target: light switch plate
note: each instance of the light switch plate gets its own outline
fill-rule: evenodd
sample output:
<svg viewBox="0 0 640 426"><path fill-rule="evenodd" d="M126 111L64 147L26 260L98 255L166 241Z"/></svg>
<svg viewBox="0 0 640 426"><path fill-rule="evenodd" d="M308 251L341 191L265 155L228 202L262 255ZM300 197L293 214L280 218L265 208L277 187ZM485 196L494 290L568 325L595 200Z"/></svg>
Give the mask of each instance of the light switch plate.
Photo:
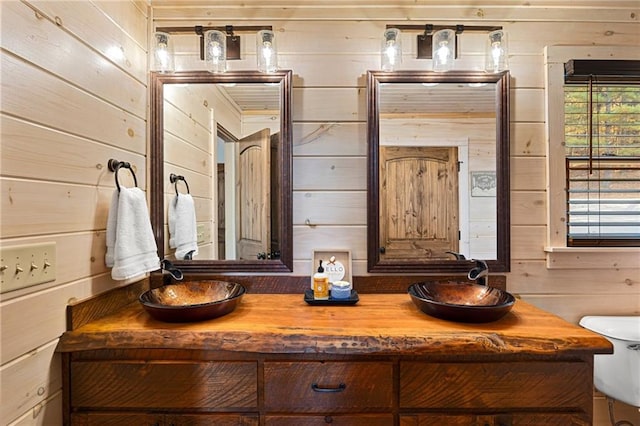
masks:
<svg viewBox="0 0 640 426"><path fill-rule="evenodd" d="M56 246L55 242L42 243L4 247L0 247L0 293L11 291L48 282L55 280L56 272Z"/></svg>
<svg viewBox="0 0 640 426"><path fill-rule="evenodd" d="M200 244L204 244L206 239L205 232L206 232L206 228L204 224L198 224L197 227L197 243Z"/></svg>

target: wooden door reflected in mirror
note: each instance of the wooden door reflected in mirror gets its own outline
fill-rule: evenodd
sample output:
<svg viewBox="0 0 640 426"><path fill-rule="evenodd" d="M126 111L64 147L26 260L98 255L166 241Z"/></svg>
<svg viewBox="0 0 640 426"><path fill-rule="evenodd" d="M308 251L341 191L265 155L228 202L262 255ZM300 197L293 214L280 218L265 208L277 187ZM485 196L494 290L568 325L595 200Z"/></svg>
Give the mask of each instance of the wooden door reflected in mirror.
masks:
<svg viewBox="0 0 640 426"><path fill-rule="evenodd" d="M205 71L189 71L170 74L151 73L151 208L152 224L161 257L171 259L179 268L189 272L258 271L291 271L293 266L291 190L291 70L266 73L238 71L215 75ZM191 259L175 259L168 229L168 206L185 187L175 187L169 180L169 174L184 176L195 204L198 233L198 253Z"/></svg>
<svg viewBox="0 0 640 426"><path fill-rule="evenodd" d="M456 259L452 252L463 254L467 259L486 259L492 271L509 271L509 73L489 74L482 72L451 72L445 73L402 71L389 73L370 71L368 75L368 132L369 154L368 177L368 270L372 272L453 272L469 270L470 261Z"/></svg>

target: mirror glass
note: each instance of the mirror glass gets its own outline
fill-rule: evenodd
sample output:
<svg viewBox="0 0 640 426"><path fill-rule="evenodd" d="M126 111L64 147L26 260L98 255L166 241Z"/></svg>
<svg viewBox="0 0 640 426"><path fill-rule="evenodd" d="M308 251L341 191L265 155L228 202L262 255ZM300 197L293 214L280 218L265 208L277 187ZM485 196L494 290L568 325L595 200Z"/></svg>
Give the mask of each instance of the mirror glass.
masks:
<svg viewBox="0 0 640 426"><path fill-rule="evenodd" d="M266 74L240 71L221 74L193 71L170 74L152 73L151 194L152 223L161 257L168 259L187 272L238 271L292 271L291 216L291 71ZM184 235L194 235L193 228L197 241L190 243Z"/></svg>
<svg viewBox="0 0 640 426"><path fill-rule="evenodd" d="M369 144L368 217L368 271L393 272L444 272L468 271L471 259L486 260L491 271L509 271L509 73L491 74L480 72L372 72L368 73L368 140Z"/></svg>

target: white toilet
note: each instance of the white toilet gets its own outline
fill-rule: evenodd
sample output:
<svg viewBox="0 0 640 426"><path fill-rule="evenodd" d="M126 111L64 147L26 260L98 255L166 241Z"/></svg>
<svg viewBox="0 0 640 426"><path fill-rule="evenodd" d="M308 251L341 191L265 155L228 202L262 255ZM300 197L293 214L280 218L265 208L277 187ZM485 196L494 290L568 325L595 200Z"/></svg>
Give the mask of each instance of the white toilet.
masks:
<svg viewBox="0 0 640 426"><path fill-rule="evenodd" d="M613 355L595 355L594 364L594 377L595 387L601 392L614 399L636 407L640 407L640 316L585 316L580 321L580 325L603 336L613 343L614 351Z"/></svg>

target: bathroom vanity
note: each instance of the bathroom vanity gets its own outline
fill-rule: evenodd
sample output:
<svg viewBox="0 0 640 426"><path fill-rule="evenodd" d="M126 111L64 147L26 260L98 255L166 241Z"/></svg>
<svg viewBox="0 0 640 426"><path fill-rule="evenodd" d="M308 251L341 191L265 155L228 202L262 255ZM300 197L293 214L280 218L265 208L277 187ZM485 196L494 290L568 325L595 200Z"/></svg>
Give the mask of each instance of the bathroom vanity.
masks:
<svg viewBox="0 0 640 426"><path fill-rule="evenodd" d="M216 319L197 323L166 323L153 320L135 299L100 319L80 321L61 337L58 351L62 353L64 382L64 422L70 425L326 425L525 425L590 425L592 420L593 386L593 355L611 353L611 345L605 338L518 300L511 312L497 322L481 324L464 324L435 319L417 310L407 294L362 294L356 306L309 306L300 294L247 294L234 312Z"/></svg>

